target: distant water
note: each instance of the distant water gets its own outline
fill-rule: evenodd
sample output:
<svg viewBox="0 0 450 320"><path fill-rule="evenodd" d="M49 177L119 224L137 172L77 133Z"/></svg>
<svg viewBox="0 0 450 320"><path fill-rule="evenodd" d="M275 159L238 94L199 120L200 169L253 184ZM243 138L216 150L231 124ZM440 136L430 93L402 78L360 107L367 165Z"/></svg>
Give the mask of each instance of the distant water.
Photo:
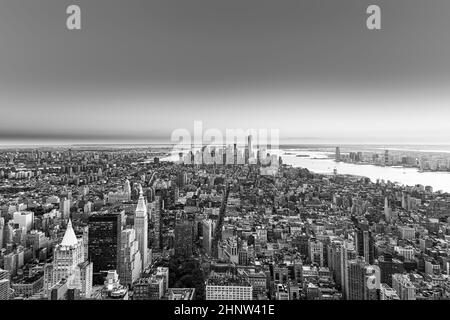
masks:
<svg viewBox="0 0 450 320"><path fill-rule="evenodd" d="M332 159L327 156L330 152L313 151L301 149L291 149L287 150L271 151L282 156L283 163L297 167L302 167L316 173L332 174L335 168L338 174L347 174L368 177L374 182L378 179L387 181L396 182L403 185L413 186L417 184L433 187L434 192L440 190L446 192L450 192L450 172L420 172L416 169L412 168L385 167L370 165L360 165L341 162L337 163ZM305 155L299 158L295 155ZM285 152L289 153L286 156Z"/></svg>
<svg viewBox="0 0 450 320"><path fill-rule="evenodd" d="M420 172L414 168L389 167L385 167L370 165L360 165L341 162L336 163L334 160L328 157L333 152L321 151L313 151L310 149L304 149L288 148L290 149L270 150L269 153L281 155L283 163L297 167L307 168L309 170L316 173L332 174L335 168L339 174L345 174L368 177L374 182L378 179L386 181L396 182L402 185L413 186L419 184L433 187L434 191L450 192L450 172ZM160 159L163 161L178 161L178 156L171 155Z"/></svg>

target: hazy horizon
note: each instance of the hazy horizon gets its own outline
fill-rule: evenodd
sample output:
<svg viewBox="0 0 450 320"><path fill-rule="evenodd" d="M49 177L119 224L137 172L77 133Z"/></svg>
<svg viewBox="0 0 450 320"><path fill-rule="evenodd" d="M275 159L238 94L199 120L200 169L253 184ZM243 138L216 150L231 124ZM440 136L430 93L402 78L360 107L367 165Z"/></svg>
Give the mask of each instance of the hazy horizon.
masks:
<svg viewBox="0 0 450 320"><path fill-rule="evenodd" d="M68 147L73 146L73 147L96 146L140 146L144 147L151 146L165 146L170 147L176 145L176 143L168 142L89 142L85 143L81 142L69 142L37 143L16 143L10 142L12 143L6 143L0 144L0 148L24 148L55 147ZM338 146L342 148L359 146L376 147L387 147L387 149L394 147L445 147L450 148L450 143L444 144L415 144L375 143L280 143L279 148L284 149L291 147L324 147L333 148ZM440 150L440 149L435 150L431 149L425 149L424 152L445 152L445 149ZM393 150L417 151L415 149L394 149ZM221 146L221 144L217 144L217 146ZM255 147L258 144L254 144ZM194 147L198 147L196 144Z"/></svg>
<svg viewBox="0 0 450 320"><path fill-rule="evenodd" d="M65 25L67 3L56 0L4 0L0 6L0 107L3 115L0 119L0 143L79 143L168 142L173 129L185 128L192 132L194 120L201 120L206 128L280 129L280 143L415 144L442 144L450 141L449 110L450 94L450 18L450 2L445 0L418 0L376 1L382 11L382 31L370 31L365 27L366 7L374 1L362 0L323 1L289 0L202 0L180 1L173 0L123 1L116 0L76 1L82 10L82 31L67 31Z"/></svg>

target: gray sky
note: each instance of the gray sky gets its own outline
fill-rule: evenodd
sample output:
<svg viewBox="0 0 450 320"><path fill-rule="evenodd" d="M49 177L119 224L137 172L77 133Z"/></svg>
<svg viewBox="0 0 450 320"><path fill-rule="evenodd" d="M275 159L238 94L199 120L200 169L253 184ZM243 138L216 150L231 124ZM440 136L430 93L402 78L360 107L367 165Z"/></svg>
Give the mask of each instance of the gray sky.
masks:
<svg viewBox="0 0 450 320"><path fill-rule="evenodd" d="M450 0L398 0L392 1L340 0L127 0L64 0L1 0L0 8L0 143L57 141L72 142L167 141L175 128L193 129L193 120L202 120L205 128L279 128L282 142L391 143L441 143L450 141L450 61ZM82 31L68 31L65 27L66 7L70 4L79 4L82 10ZM366 9L369 4L379 4L382 10L382 31L370 31L365 28Z"/></svg>

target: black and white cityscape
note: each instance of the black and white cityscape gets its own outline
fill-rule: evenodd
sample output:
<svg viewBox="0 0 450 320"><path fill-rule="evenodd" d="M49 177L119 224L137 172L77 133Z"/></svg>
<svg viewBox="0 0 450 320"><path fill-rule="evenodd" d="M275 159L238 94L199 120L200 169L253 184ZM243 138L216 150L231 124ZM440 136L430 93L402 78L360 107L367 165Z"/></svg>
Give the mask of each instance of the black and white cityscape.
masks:
<svg viewBox="0 0 450 320"><path fill-rule="evenodd" d="M351 1L269 0L157 0L35 1L1 0L0 15L0 300L159 300L216 300L276 301L291 300L450 300L450 90L450 21L448 0Z"/></svg>
<svg viewBox="0 0 450 320"><path fill-rule="evenodd" d="M340 173L340 165L352 166L362 172L374 170L396 170L399 177L407 170L415 170L418 176L424 173L408 167L408 152L403 156L391 154L386 149L379 153L383 164L359 164L365 158L374 159L372 152L351 160L357 152L346 152L340 146L332 153L330 147L290 146L286 149L262 151L256 145L253 149L250 135L247 146L242 150L231 147L231 152L220 154L224 162L195 162L195 153L191 151L174 161L168 146L85 146L2 149L0 154L1 206L0 232L1 238L1 299L38 299L205 300L445 300L450 298L449 274L450 208L449 169L440 165L428 177L430 184L407 185L384 179L373 179L360 175ZM306 168L302 161L328 166L331 172L317 173ZM442 180L448 184L443 191L431 185ZM400 160L405 166L392 168ZM448 164L450 154L440 162ZM318 154L330 156L319 159Z"/></svg>

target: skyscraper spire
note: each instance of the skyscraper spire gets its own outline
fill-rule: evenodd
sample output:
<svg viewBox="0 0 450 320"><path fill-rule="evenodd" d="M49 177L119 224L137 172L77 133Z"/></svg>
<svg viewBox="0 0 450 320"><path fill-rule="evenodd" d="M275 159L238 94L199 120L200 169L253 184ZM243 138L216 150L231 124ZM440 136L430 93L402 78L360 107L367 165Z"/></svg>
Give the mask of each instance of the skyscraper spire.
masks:
<svg viewBox="0 0 450 320"><path fill-rule="evenodd" d="M147 215L147 208L145 199L143 195L142 185L139 185L139 198L138 203L136 209L136 216L140 216Z"/></svg>
<svg viewBox="0 0 450 320"><path fill-rule="evenodd" d="M64 235L63 239L61 243L62 246L69 246L71 247L77 245L78 241L76 237L75 233L73 229L71 219L69 219L69 220L66 231Z"/></svg>
<svg viewBox="0 0 450 320"><path fill-rule="evenodd" d="M146 269L148 262L148 226L147 205L143 193L142 187L139 183L139 192L140 194L138 202L135 213L134 226L136 233L136 238L138 242L139 246L139 250L141 254L142 266L142 272Z"/></svg>

